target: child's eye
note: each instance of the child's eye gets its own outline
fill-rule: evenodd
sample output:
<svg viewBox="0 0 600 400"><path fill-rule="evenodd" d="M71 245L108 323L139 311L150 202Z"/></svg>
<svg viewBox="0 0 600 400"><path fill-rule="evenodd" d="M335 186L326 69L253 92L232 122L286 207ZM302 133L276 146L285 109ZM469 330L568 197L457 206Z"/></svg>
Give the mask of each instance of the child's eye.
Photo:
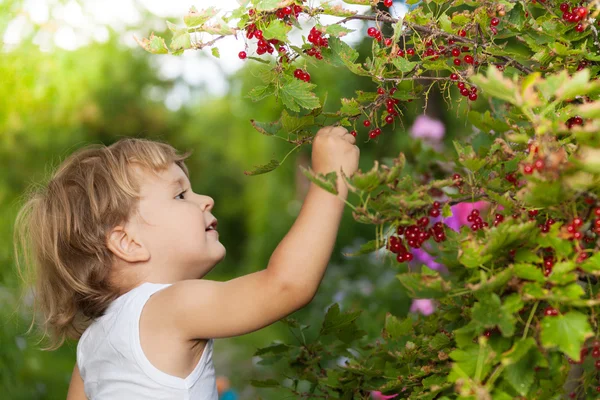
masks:
<svg viewBox="0 0 600 400"><path fill-rule="evenodd" d="M188 191L186 190L182 192L175 197L175 198L179 198L177 197L182 196L183 199L183 195Z"/></svg>

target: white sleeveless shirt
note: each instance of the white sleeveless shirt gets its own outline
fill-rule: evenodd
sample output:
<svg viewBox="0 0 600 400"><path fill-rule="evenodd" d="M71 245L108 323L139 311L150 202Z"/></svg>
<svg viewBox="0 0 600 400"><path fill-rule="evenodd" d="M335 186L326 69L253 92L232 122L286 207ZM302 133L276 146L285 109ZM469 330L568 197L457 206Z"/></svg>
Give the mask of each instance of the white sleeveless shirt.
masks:
<svg viewBox="0 0 600 400"><path fill-rule="evenodd" d="M176 377L163 372L152 365L145 355L140 344L139 323L142 310L147 301L154 293L171 285L167 284L144 283L114 300L110 305L103 316L95 320L84 332L77 346L77 362L84 385L85 394L89 400L155 400L218 400L215 372L212 360L213 339L209 339L199 362L191 373L185 378Z"/></svg>

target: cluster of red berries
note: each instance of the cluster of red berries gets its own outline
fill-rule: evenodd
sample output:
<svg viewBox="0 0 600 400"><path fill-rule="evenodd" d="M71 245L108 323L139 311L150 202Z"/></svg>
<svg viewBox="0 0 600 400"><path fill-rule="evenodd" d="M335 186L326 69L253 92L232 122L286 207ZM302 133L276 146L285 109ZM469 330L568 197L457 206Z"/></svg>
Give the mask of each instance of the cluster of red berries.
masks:
<svg viewBox="0 0 600 400"><path fill-rule="evenodd" d="M310 82L310 78L311 78L309 73L299 68L297 68L294 72L294 77L295 77L300 80L307 82Z"/></svg>
<svg viewBox="0 0 600 400"><path fill-rule="evenodd" d="M580 361L577 362L570 358L567 359L570 364L583 364L584 360L590 355L592 358L596 359L595 364L595 368L600 370L600 340L594 340L592 344L592 350L590 354L589 348L590 347L585 346L581 348L580 353Z"/></svg>
<svg viewBox="0 0 600 400"><path fill-rule="evenodd" d="M374 27L369 27L367 30L367 35L379 41L381 41L383 37L381 31Z"/></svg>
<svg viewBox="0 0 600 400"><path fill-rule="evenodd" d="M579 217L575 217L570 223L563 225L563 229L567 232L569 240L583 240L584 242L588 242L591 240L583 234L579 229L584 225L583 219ZM584 260L588 258L588 254L584 250L582 246L578 246L578 255L576 261L579 263L583 262ZM600 211L594 211L598 214L595 215L599 217ZM596 223L593 224L597 227Z"/></svg>
<svg viewBox="0 0 600 400"><path fill-rule="evenodd" d="M497 28L496 28L499 24L500 20L498 19L500 18L494 17L490 20L490 29L492 33L492 34L496 35L498 32Z"/></svg>
<svg viewBox="0 0 600 400"><path fill-rule="evenodd" d="M313 46L305 51L309 56L313 56L320 61L323 58L321 53L320 48L323 47L327 48L329 43L328 42L328 38L322 37L322 32L313 27L309 33L307 39Z"/></svg>
<svg viewBox="0 0 600 400"><path fill-rule="evenodd" d="M460 174L456 173L454 174L453 174L452 178L454 182L454 186L460 187L461 186L462 186L464 182L463 183L462 177Z"/></svg>
<svg viewBox="0 0 600 400"><path fill-rule="evenodd" d="M378 95L381 96L382 105L385 103L388 114L385 118L386 125L392 124L394 121L394 117L399 115L396 109L396 105L399 104L399 100L391 97L385 98L387 92L383 87L379 87L377 90ZM369 138L373 139L380 135L382 131L378 127L369 131ZM364 120L363 125L367 128L371 126L371 120ZM389 91L389 95L391 96L398 90L395 88L391 88ZM383 103L383 98L386 100Z"/></svg>
<svg viewBox="0 0 600 400"><path fill-rule="evenodd" d="M458 81L457 86L460 91L461 95L469 98L469 100L473 101L477 100L478 97L477 92L477 88L473 86L469 88L467 88L465 83L463 82L459 82Z"/></svg>
<svg viewBox="0 0 600 400"><path fill-rule="evenodd" d="M287 6L279 9L275 12L276 17L279 19L284 19L289 16L293 14L297 19L299 15L303 10L302 6L294 4L294 5Z"/></svg>
<svg viewBox="0 0 600 400"><path fill-rule="evenodd" d="M547 316L558 316L559 314L558 310L550 306L548 306L544 311L544 315Z"/></svg>
<svg viewBox="0 0 600 400"><path fill-rule="evenodd" d="M475 232L481 229L483 229L489 226L489 224L482 219L480 215L480 211L477 209L473 209L469 215L467 217L467 221L471 223L470 228L473 232Z"/></svg>
<svg viewBox="0 0 600 400"><path fill-rule="evenodd" d="M571 11L569 4L565 2L560 4L559 8L563 13L562 18L565 22L576 23L575 30L578 32L582 32L586 29L586 25L580 22L585 19L588 14L588 9L582 6L580 7L574 7Z"/></svg>
<svg viewBox="0 0 600 400"><path fill-rule="evenodd" d="M397 236L390 236L388 243L388 248L392 253L397 254L396 260L401 263L411 261L414 256L405 246L412 248L420 248L424 242L431 238L438 243L446 240L444 225L442 222L436 222L432 227L428 228L429 218L425 216L419 219L416 224L411 225L407 227L401 226L397 228ZM406 242L406 246L400 237L403 235Z"/></svg>
<svg viewBox="0 0 600 400"><path fill-rule="evenodd" d="M570 118L565 122L565 124L569 130L570 129L575 125L583 125L583 120L581 116L575 116Z"/></svg>
<svg viewBox="0 0 600 400"><path fill-rule="evenodd" d="M547 233L549 232L552 225L557 221L553 220L555 219L549 218L544 222L546 223L539 224L538 227L542 233ZM536 218L534 217L530 217L530 219L534 220ZM536 212L539 210L532 210L529 212L536 211Z"/></svg>
<svg viewBox="0 0 600 400"><path fill-rule="evenodd" d="M545 164L544 159L541 157L536 160L535 160L533 164L529 164L527 163L523 164L523 173L527 175L534 174L532 173L536 170L540 172L543 171Z"/></svg>
<svg viewBox="0 0 600 400"><path fill-rule="evenodd" d="M544 276L547 277L552 273L552 271L555 261L553 257L551 256L545 256L544 259L543 264Z"/></svg>
<svg viewBox="0 0 600 400"><path fill-rule="evenodd" d="M440 211L441 204L437 201L434 201L431 208L428 213L429 215L430 216L434 218L439 217L441 212Z"/></svg>
<svg viewBox="0 0 600 400"><path fill-rule="evenodd" d="M251 24L247 26L246 35L248 39L257 38L257 54L261 55L267 53L272 54L274 51L276 46L280 44L280 41L276 39L270 39L268 40L264 38L262 30L258 29L255 24ZM238 55L239 59L244 59L247 57L247 53L244 51L240 51ZM286 51L285 47L281 46L277 49L280 53L284 53Z"/></svg>
<svg viewBox="0 0 600 400"><path fill-rule="evenodd" d="M505 178L506 180L511 183L515 186L517 186L518 182L518 178L516 172L506 173Z"/></svg>

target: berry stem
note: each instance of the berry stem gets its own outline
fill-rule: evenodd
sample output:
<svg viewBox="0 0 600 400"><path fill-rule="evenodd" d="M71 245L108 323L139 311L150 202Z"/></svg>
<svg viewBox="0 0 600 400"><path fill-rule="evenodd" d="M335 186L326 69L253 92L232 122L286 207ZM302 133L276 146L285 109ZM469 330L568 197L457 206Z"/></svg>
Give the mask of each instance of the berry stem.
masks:
<svg viewBox="0 0 600 400"><path fill-rule="evenodd" d="M527 336L530 325L532 321L537 308L539 304L539 301L536 301L531 311L527 322L525 328L522 338L523 339L525 339Z"/></svg>

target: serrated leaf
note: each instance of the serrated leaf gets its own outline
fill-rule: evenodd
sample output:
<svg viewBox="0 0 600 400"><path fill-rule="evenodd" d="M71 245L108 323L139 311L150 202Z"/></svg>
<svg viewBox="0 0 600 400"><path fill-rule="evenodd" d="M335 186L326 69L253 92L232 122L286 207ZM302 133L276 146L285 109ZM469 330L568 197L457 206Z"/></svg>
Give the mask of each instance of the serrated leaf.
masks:
<svg viewBox="0 0 600 400"><path fill-rule="evenodd" d="M333 24L324 27L325 33L330 35L334 37L342 37L350 33L355 31L352 29L347 28L338 24Z"/></svg>
<svg viewBox="0 0 600 400"><path fill-rule="evenodd" d="M256 166L255 167L254 169L248 171L244 171L245 176L246 175L257 175L266 173L271 171L279 167L280 163L278 160L271 160L268 164Z"/></svg>
<svg viewBox="0 0 600 400"><path fill-rule="evenodd" d="M514 271L515 275L522 279L539 282L544 282L544 275L540 269L534 265L522 263L514 264Z"/></svg>
<svg viewBox="0 0 600 400"><path fill-rule="evenodd" d="M282 112L280 120L284 131L288 133L294 133L306 126L314 125L314 116L310 115L303 116L299 117L291 115L284 109Z"/></svg>
<svg viewBox="0 0 600 400"><path fill-rule="evenodd" d="M253 0L253 3L257 11L274 11L280 8L281 6L281 0Z"/></svg>
<svg viewBox="0 0 600 400"><path fill-rule="evenodd" d="M411 298L443 298L450 289L450 283L444 280L437 274L434 276L414 273L397 274L396 276L407 290Z"/></svg>
<svg viewBox="0 0 600 400"><path fill-rule="evenodd" d="M174 51L190 49L191 47L191 39L190 34L186 29L182 29L173 34L172 40L170 44L170 49Z"/></svg>
<svg viewBox="0 0 600 400"><path fill-rule="evenodd" d="M584 261L579 267L580 268L584 271L594 275L599 276L600 274L600 253L596 253L589 258Z"/></svg>
<svg viewBox="0 0 600 400"><path fill-rule="evenodd" d="M572 359L578 361L580 358L580 351L585 340L590 337L594 336L591 326L586 315L576 311L570 311L563 315L544 317L541 322L541 333L540 337L543 346L548 349L557 347Z"/></svg>
<svg viewBox="0 0 600 400"><path fill-rule="evenodd" d="M254 102L258 101L266 97L273 95L275 92L276 88L274 84L270 84L266 85L259 85L252 88L245 97L250 99Z"/></svg>
<svg viewBox="0 0 600 400"><path fill-rule="evenodd" d="M302 166L299 167L303 173L309 180L330 193L338 195L337 186L337 175L334 171L326 175L320 174L315 177L313 172L309 167L308 169Z"/></svg>
<svg viewBox="0 0 600 400"><path fill-rule="evenodd" d="M361 246L356 252L348 253L342 253L344 256L349 257L353 257L357 256L371 253L381 248L385 245L385 241L381 240L371 240L361 245Z"/></svg>
<svg viewBox="0 0 600 400"><path fill-rule="evenodd" d="M392 62L395 68L399 71L403 73L406 73L412 71L418 63L409 61L404 57L396 57L392 59Z"/></svg>
<svg viewBox="0 0 600 400"><path fill-rule="evenodd" d="M259 132L265 135L270 136L276 135L281 129L281 121L269 122L261 122L251 119L250 121L253 127Z"/></svg>
<svg viewBox="0 0 600 400"><path fill-rule="evenodd" d="M329 307L325 316L323 324L319 334L325 335L329 334L334 333L348 327L359 317L362 312L361 310L353 311L341 312L340 308L338 303L334 303L333 305Z"/></svg>
<svg viewBox="0 0 600 400"><path fill-rule="evenodd" d="M380 173L379 168L379 164L377 160L376 160L372 169L366 172L356 171L350 179L350 183L355 187L360 190L368 192L372 191L385 182L385 177Z"/></svg>
<svg viewBox="0 0 600 400"><path fill-rule="evenodd" d="M212 49L211 47L211 52L214 57L219 58L220 58L220 56L219 49L217 47L213 47Z"/></svg>
<svg viewBox="0 0 600 400"><path fill-rule="evenodd" d="M207 21L216 15L219 11L214 7L210 7L206 9L198 11L193 5L186 16L184 16L184 23L189 27L193 27L204 24Z"/></svg>
<svg viewBox="0 0 600 400"><path fill-rule="evenodd" d="M274 39L286 42L288 41L287 35L292 28L292 26L288 25L282 20L277 19L270 22L267 26L263 28L263 36L266 40L270 39Z"/></svg>
<svg viewBox="0 0 600 400"><path fill-rule="evenodd" d="M308 109L313 109L321 107L318 97L311 91L316 85L293 78L291 78L279 89L279 94L285 106L291 110L298 112L300 111L300 107Z"/></svg>
<svg viewBox="0 0 600 400"><path fill-rule="evenodd" d="M517 392L523 396L527 394L534 382L535 370L540 355L536 347L535 341L531 338L528 338L523 341L518 341L511 351L514 349L513 356L513 362L509 363L510 367L505 369L502 375ZM504 364L505 359L501 360Z"/></svg>
<svg viewBox="0 0 600 400"><path fill-rule="evenodd" d="M396 317L389 313L387 313L386 316L384 328L382 335L385 338L397 339L408 334L412 331L412 321L410 318L406 318L401 321Z"/></svg>
<svg viewBox="0 0 600 400"><path fill-rule="evenodd" d="M492 328L496 326L502 331L503 336L508 337L513 335L515 331L515 324L516 320L512 313L505 309L502 305L500 298L494 293L482 293L478 302L472 307L472 317L476 324L483 328Z"/></svg>
<svg viewBox="0 0 600 400"><path fill-rule="evenodd" d="M153 54L168 54L169 51L163 38L159 36L155 36L153 33L148 39L143 37L140 41L135 35L134 38L139 45L147 51Z"/></svg>
<svg viewBox="0 0 600 400"><path fill-rule="evenodd" d="M517 86L512 80L505 78L497 68L487 68L487 73L485 77L483 75L479 74L472 76L471 79L481 90L491 96L508 102L515 105L520 106L522 102L516 98Z"/></svg>
<svg viewBox="0 0 600 400"><path fill-rule="evenodd" d="M340 110L340 113L345 114L343 115L354 116L360 114L360 112L359 103L353 97L352 99L342 98L341 100L342 106Z"/></svg>
<svg viewBox="0 0 600 400"><path fill-rule="evenodd" d="M267 347L258 349L254 354L254 356L259 356L270 353L273 354L287 353L292 347L288 345L283 343L278 343L280 344L274 344Z"/></svg>

